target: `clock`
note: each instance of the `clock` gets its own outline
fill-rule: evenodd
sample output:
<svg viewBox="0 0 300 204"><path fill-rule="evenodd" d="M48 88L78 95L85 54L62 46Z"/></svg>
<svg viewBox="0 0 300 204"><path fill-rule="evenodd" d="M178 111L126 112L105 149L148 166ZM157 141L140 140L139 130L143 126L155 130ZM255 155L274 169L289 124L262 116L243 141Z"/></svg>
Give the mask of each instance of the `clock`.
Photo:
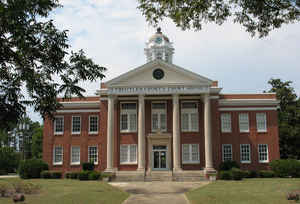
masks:
<svg viewBox="0 0 300 204"><path fill-rule="evenodd" d="M158 68L159 69L155 69L153 72L153 78L156 78L154 79L159 80L163 78L164 76L164 71L163 70Z"/></svg>
<svg viewBox="0 0 300 204"><path fill-rule="evenodd" d="M162 38L160 37L156 37L155 40L156 43L158 44L162 43Z"/></svg>

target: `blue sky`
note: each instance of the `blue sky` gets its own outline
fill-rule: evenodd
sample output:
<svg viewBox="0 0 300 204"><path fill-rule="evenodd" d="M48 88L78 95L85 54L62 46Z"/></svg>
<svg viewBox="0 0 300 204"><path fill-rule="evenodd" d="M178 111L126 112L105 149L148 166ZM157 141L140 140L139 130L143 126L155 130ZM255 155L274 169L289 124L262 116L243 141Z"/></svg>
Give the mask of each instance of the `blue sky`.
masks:
<svg viewBox="0 0 300 204"><path fill-rule="evenodd" d="M159 24L163 33L167 35L174 45L175 51L173 63L211 79L219 81L219 86L223 88L222 93L259 93L270 88L266 82L271 78L279 78L292 81L297 94L300 95L300 23L286 25L279 29L272 31L268 37L261 39L257 37L252 38L240 25L228 22L220 26L213 24L204 25L202 31L183 31L175 26L171 21L167 20ZM64 7L55 10L51 16L58 28L68 30L70 42L73 50L82 49L97 63L108 68L104 81L108 80L139 66L147 62L144 54L145 42L155 32L155 28L149 26L137 8L137 0L60 0ZM85 82L80 85L87 90L86 95L93 95L98 88L101 80L97 82ZM41 120L39 114L30 110L29 116L34 120Z"/></svg>

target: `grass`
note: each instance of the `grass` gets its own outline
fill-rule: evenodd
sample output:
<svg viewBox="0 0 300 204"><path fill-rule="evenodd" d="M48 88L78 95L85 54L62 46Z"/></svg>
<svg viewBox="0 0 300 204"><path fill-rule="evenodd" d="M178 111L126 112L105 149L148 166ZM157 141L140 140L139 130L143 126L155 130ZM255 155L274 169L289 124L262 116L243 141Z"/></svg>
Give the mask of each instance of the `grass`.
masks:
<svg viewBox="0 0 300 204"><path fill-rule="evenodd" d="M271 204L286 204L295 203L295 201L288 201L286 198L286 192L293 190L300 190L300 179L285 179L274 178L270 179L245 179L241 181L225 181L219 180L203 187L186 193L187 198L190 200L191 204L198 204L202 203L209 204Z"/></svg>
<svg viewBox="0 0 300 204"><path fill-rule="evenodd" d="M97 181L84 181L64 179L36 179L32 180L24 180L25 182L29 182L40 185L41 189L39 194L25 195L26 197L25 203L32 204L96 204L118 204L123 202L129 195L129 194L116 188L111 186L105 182ZM13 203L11 198L0 198L0 204L9 204ZM17 179L0 179L0 183L3 182L12 182Z"/></svg>

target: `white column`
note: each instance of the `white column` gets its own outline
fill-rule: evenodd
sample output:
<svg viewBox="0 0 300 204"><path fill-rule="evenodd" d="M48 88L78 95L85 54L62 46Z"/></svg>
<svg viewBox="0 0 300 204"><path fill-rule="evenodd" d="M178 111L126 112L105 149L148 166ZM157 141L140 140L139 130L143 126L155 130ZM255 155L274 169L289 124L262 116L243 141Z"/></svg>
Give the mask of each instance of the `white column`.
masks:
<svg viewBox="0 0 300 204"><path fill-rule="evenodd" d="M212 145L212 141L211 126L211 111L210 98L209 94L206 94L204 97L204 121L205 139L205 169L206 171L210 171L214 170L213 165Z"/></svg>
<svg viewBox="0 0 300 204"><path fill-rule="evenodd" d="M180 128L179 121L179 98L178 94L174 94L173 97L173 171L179 171L181 170L180 159L180 131L179 126Z"/></svg>
<svg viewBox="0 0 300 204"><path fill-rule="evenodd" d="M144 99L144 95L139 95L139 103L138 108L139 106L138 117L138 170L141 171L145 171L145 108Z"/></svg>
<svg viewBox="0 0 300 204"><path fill-rule="evenodd" d="M114 99L112 95L109 95L108 98L108 107L107 126L107 166L106 171L108 172L112 172L113 170L113 163L114 139Z"/></svg>

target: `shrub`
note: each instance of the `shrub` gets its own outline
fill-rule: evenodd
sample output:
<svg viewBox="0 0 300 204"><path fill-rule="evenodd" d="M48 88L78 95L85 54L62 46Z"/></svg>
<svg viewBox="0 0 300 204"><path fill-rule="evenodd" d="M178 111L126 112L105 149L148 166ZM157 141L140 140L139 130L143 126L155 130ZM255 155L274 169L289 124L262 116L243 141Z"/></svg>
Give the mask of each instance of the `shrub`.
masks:
<svg viewBox="0 0 300 204"><path fill-rule="evenodd" d="M4 197L9 195L8 194L10 193L10 188L8 184L4 183L0 183L0 197Z"/></svg>
<svg viewBox="0 0 300 204"><path fill-rule="evenodd" d="M288 192L286 198L287 196L287 200L290 200L299 201L300 197L300 191L294 191L292 192Z"/></svg>
<svg viewBox="0 0 300 204"><path fill-rule="evenodd" d="M52 178L51 177L51 175L50 171L42 171L41 174L41 178L48 179Z"/></svg>
<svg viewBox="0 0 300 204"><path fill-rule="evenodd" d="M231 169L232 179L237 180L242 180L244 175L244 172L241 170L237 168L233 168Z"/></svg>
<svg viewBox="0 0 300 204"><path fill-rule="evenodd" d="M255 170L251 170L249 173L249 177L247 178L257 178L257 176L258 176L256 171Z"/></svg>
<svg viewBox="0 0 300 204"><path fill-rule="evenodd" d="M259 177L264 178L271 178L275 176L275 175L274 171L268 170L262 170L260 171L259 172Z"/></svg>
<svg viewBox="0 0 300 204"><path fill-rule="evenodd" d="M15 148L9 147L0 147L0 166L1 170L7 174L8 173L14 173L18 167L20 155L13 149Z"/></svg>
<svg viewBox="0 0 300 204"><path fill-rule="evenodd" d="M70 177L70 179L78 179L79 172L71 172Z"/></svg>
<svg viewBox="0 0 300 204"><path fill-rule="evenodd" d="M219 171L219 178L223 180L231 180L232 178L232 176L231 171Z"/></svg>
<svg viewBox="0 0 300 204"><path fill-rule="evenodd" d="M94 169L94 163L90 162L86 162L82 164L82 167L83 171L93 171Z"/></svg>
<svg viewBox="0 0 300 204"><path fill-rule="evenodd" d="M250 178L250 171L246 170L242 170L243 176L243 178Z"/></svg>
<svg viewBox="0 0 300 204"><path fill-rule="evenodd" d="M51 174L51 178L54 179L58 179L62 178L62 172L58 171L54 171L50 172Z"/></svg>
<svg viewBox="0 0 300 204"><path fill-rule="evenodd" d="M89 180L89 177L90 171L82 171L78 173L78 179L82 181L85 180Z"/></svg>
<svg viewBox="0 0 300 204"><path fill-rule="evenodd" d="M239 164L235 161L224 161L226 162L222 162L219 167L219 169L224 171L231 170L233 168L240 168Z"/></svg>
<svg viewBox="0 0 300 204"><path fill-rule="evenodd" d="M271 168L275 173L276 176L281 177L300 177L300 161L298 161L294 159L288 159L286 160L275 160L270 163Z"/></svg>
<svg viewBox="0 0 300 204"><path fill-rule="evenodd" d="M0 175L7 175L8 174L6 170L4 169L0 169Z"/></svg>
<svg viewBox="0 0 300 204"><path fill-rule="evenodd" d="M88 177L89 180L99 180L101 177L101 173L99 172L94 171L90 173Z"/></svg>
<svg viewBox="0 0 300 204"><path fill-rule="evenodd" d="M42 171L47 170L48 170L48 164L43 161L44 160L36 159L29 159L31 160L22 161L20 162L19 169L18 171L21 178L24 179L36 178L40 178L41 175L40 175Z"/></svg>

